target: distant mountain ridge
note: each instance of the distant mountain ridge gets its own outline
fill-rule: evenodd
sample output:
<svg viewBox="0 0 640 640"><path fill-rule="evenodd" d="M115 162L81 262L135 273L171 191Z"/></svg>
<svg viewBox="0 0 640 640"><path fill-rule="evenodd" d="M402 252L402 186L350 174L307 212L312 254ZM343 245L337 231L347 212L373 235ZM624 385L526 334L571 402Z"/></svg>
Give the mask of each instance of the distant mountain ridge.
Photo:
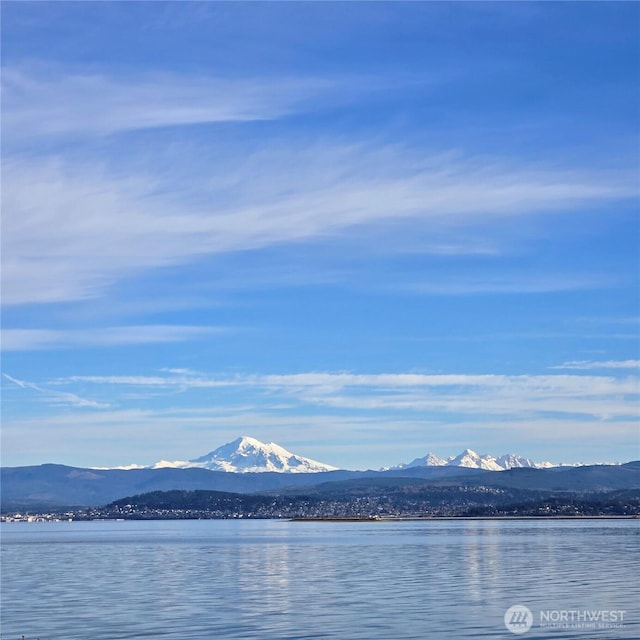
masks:
<svg viewBox="0 0 640 640"><path fill-rule="evenodd" d="M53 507L104 505L120 498L156 491L182 490L186 491L207 490L251 494L266 492L278 495L308 494L328 490L337 495L352 487L369 495L385 494L385 486L398 484L409 487L428 484L435 487L493 487L500 490L507 489L544 491L554 495L560 492L582 493L632 489L640 490L640 461L623 464L568 467L554 467L549 469L515 468L500 473L454 466L418 466L402 470L374 471L331 471L324 473L232 473L201 468L117 469L101 470L77 468L51 464L27 467L0 467L0 481L3 512Z"/></svg>
<svg viewBox="0 0 640 640"><path fill-rule="evenodd" d="M457 456L446 459L430 454L394 469L358 471L342 470L292 453L273 443L266 444L244 435L200 457L187 461L161 462L145 467L138 466L114 469L90 469L51 464L28 467L0 468L0 484L3 510L19 510L55 506L87 506L104 505L119 498L156 491L181 490L186 491L203 490L250 494L261 492L292 495L300 492L323 491L326 486L337 495L355 486L371 494L393 482L411 486L427 482L432 486L492 487L504 489L583 492L640 489L640 463L592 466L569 465L559 466L536 463L512 454L496 458L467 449Z"/></svg>

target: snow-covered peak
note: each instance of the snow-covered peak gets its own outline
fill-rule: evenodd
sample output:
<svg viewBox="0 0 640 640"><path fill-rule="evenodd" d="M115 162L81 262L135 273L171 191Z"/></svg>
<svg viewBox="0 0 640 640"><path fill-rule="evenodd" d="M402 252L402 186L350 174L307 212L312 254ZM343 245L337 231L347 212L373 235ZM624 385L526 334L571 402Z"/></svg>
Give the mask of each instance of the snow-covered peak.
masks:
<svg viewBox="0 0 640 640"><path fill-rule="evenodd" d="M395 470L415 467L422 466L443 466L447 464L447 461L430 452L425 456L417 458L412 461L408 463L402 463L390 468Z"/></svg>
<svg viewBox="0 0 640 640"><path fill-rule="evenodd" d="M494 457L487 455L481 455L470 449L465 449L462 453L448 461L446 465L478 469L483 469L493 471L500 471L505 469L499 465Z"/></svg>
<svg viewBox="0 0 640 640"><path fill-rule="evenodd" d="M470 449L466 449L458 455L444 459L432 453L428 453L426 456L414 459L412 462L398 465L392 469L402 469L419 466L453 466L494 471L501 471L516 468L548 468L557 466L549 462L536 463L530 459L513 454L506 454L497 458L493 456L484 454L482 455Z"/></svg>
<svg viewBox="0 0 640 640"><path fill-rule="evenodd" d="M125 469L146 468L197 468L238 473L272 472L289 473L311 473L337 470L336 467L294 454L274 442L264 443L250 436L242 436L200 457L185 461L181 460L173 461L162 460L149 467L134 465L119 468ZM580 464L554 464L550 462L536 462L528 458L513 454L507 454L497 457L486 454L479 454L468 447L458 455L443 458L431 452L408 463L404 463L391 467L384 467L379 471L407 469L417 467L461 467L494 471L502 471L517 468L545 469L560 466L580 466Z"/></svg>
<svg viewBox="0 0 640 640"><path fill-rule="evenodd" d="M154 469L169 468L185 468L193 466L189 461L173 461L161 460L150 466Z"/></svg>
<svg viewBox="0 0 640 640"><path fill-rule="evenodd" d="M274 443L263 443L256 439L248 436L242 436L200 457L184 462L180 461L172 462L162 461L155 464L154 468L166 467L181 468L203 468L211 470L241 473L269 472L292 473L310 473L337 470L335 467L294 454Z"/></svg>
<svg viewBox="0 0 640 640"><path fill-rule="evenodd" d="M522 457L514 454L506 454L496 459L496 462L501 468L506 470L514 468L539 468L542 466L554 466L550 463L534 463L531 459Z"/></svg>

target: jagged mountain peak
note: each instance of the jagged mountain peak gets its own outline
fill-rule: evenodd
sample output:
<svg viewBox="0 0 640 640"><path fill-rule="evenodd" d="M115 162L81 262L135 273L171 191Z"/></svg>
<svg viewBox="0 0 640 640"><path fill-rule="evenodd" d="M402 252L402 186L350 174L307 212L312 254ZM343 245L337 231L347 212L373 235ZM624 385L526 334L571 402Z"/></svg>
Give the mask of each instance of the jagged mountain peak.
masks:
<svg viewBox="0 0 640 640"><path fill-rule="evenodd" d="M490 470L503 470L503 468L498 465L494 457L487 455L481 455L474 451L467 448L457 456L451 459L447 463L447 465Z"/></svg>
<svg viewBox="0 0 640 640"><path fill-rule="evenodd" d="M398 465L392 469L401 469L419 466L454 466L495 471L501 471L516 468L547 468L555 466L548 462L537 463L527 458L513 454L507 454L497 457L485 454L480 454L470 448L466 448L460 454L444 459L430 452L425 456L415 459L411 462Z"/></svg>
<svg viewBox="0 0 640 640"><path fill-rule="evenodd" d="M258 440L250 436L244 435L239 437L230 443L226 443L229 445L240 446L260 446L264 444Z"/></svg>
<svg viewBox="0 0 640 640"><path fill-rule="evenodd" d="M441 458L433 453L430 452L425 456L417 458L408 463L402 463L390 468L395 470L421 466L443 466L447 464L447 460Z"/></svg>

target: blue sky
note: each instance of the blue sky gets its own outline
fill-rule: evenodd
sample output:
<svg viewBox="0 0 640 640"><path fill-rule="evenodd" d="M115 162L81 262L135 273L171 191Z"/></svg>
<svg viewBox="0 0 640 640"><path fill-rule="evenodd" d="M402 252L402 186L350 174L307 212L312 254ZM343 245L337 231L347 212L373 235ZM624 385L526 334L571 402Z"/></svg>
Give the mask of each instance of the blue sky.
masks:
<svg viewBox="0 0 640 640"><path fill-rule="evenodd" d="M80 466L106 466L194 458L245 433L339 467L374 468L413 459L430 451L448 457L466 447L497 455L510 452L555 462L638 459L639 360L638 173L640 6L636 3L128 3L2 3L2 464L8 466L56 462Z"/></svg>

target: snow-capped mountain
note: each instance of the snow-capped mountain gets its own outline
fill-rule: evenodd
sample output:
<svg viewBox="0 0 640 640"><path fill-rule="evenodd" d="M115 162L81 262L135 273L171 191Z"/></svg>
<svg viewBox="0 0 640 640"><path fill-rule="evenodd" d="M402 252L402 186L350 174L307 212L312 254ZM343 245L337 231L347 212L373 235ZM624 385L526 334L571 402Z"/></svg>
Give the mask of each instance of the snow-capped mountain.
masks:
<svg viewBox="0 0 640 640"><path fill-rule="evenodd" d="M496 463L504 469L521 468L535 468L539 469L544 468L549 468L557 466L550 462L535 462L528 458L512 454L506 454L496 459ZM562 465L565 466L576 466L574 465Z"/></svg>
<svg viewBox="0 0 640 640"><path fill-rule="evenodd" d="M393 469L402 469L420 466L444 466L447 464L447 460L440 457L432 453L428 453L427 455L420 458L417 458L412 461L408 463L403 463L391 468Z"/></svg>
<svg viewBox="0 0 640 640"><path fill-rule="evenodd" d="M536 463L529 459L513 454L507 454L496 458L490 455L481 455L470 449L466 449L458 455L443 459L432 453L428 453L425 457L417 458L409 463L401 464L391 468L394 469L402 469L419 466L454 466L495 471L502 471L514 468L547 468L555 466L551 463L547 462Z"/></svg>
<svg viewBox="0 0 640 640"><path fill-rule="evenodd" d="M489 455L481 455L470 449L466 449L455 457L449 460L446 465L476 469L483 469L493 471L500 471L505 469L497 463L495 458Z"/></svg>
<svg viewBox="0 0 640 640"><path fill-rule="evenodd" d="M155 464L152 468L162 468L166 467L179 468L203 468L211 470L239 473L273 472L288 473L311 473L337 470L336 467L294 454L274 443L266 444L247 436L242 436L200 457L187 461L177 461L173 462L161 461Z"/></svg>
<svg viewBox="0 0 640 640"><path fill-rule="evenodd" d="M162 460L147 468L202 468L210 470L240 473L272 472L287 473L312 473L337 470L337 468L293 453L274 443L267 444L248 436L242 436L200 457L185 461L170 461ZM528 468L543 469L558 466L580 466L578 465L556 465L549 462L535 462L528 458L512 454L507 454L497 457L485 454L481 455L470 449L466 449L458 455L442 458L433 453L415 459L408 463L404 463L391 467L385 467L380 471L409 469L415 467L438 467L445 466L496 471L502 471L515 468ZM130 465L121 469L146 468L139 465Z"/></svg>

